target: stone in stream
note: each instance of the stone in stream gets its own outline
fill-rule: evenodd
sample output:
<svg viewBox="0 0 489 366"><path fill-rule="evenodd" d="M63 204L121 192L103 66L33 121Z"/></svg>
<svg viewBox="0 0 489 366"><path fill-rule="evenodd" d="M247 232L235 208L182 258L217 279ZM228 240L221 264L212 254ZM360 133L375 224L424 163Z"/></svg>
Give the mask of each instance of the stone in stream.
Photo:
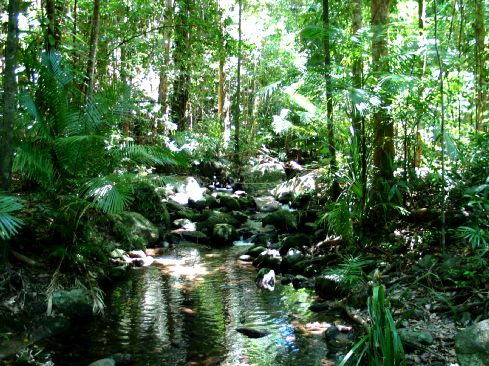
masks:
<svg viewBox="0 0 489 366"><path fill-rule="evenodd" d="M303 247L309 247L310 245L311 240L309 236L302 233L297 233L299 234L294 234L290 235L283 239L280 249L280 254L283 255L287 254L289 250L293 248L297 249L301 249Z"/></svg>
<svg viewBox="0 0 489 366"><path fill-rule="evenodd" d="M341 298L345 296L348 292L345 285L345 282L342 276L337 274L322 274L324 275L317 276L315 282L315 290L317 295L321 298L325 300L333 300Z"/></svg>
<svg viewBox="0 0 489 366"><path fill-rule="evenodd" d="M455 339L455 348L460 366L489 366L489 319L486 319L467 328L458 333Z"/></svg>
<svg viewBox="0 0 489 366"><path fill-rule="evenodd" d="M270 225L274 226L278 231L283 232L289 232L293 231L297 229L297 218L296 214L290 211L282 209L276 211L263 218L262 223L263 226Z"/></svg>
<svg viewBox="0 0 489 366"><path fill-rule="evenodd" d="M270 332L260 329L256 329L244 327L239 327L241 328L237 328L236 331L250 338L261 338L269 335L271 333Z"/></svg>
<svg viewBox="0 0 489 366"><path fill-rule="evenodd" d="M258 268L269 268L279 272L281 268L282 258L277 250L271 249L267 249L260 253L257 258L253 261L253 265Z"/></svg>
<svg viewBox="0 0 489 366"><path fill-rule="evenodd" d="M275 275L275 271L267 268L262 268L258 273L255 282L258 287L261 288L271 291L275 290L274 289L275 284L276 280Z"/></svg>
<svg viewBox="0 0 489 366"><path fill-rule="evenodd" d="M89 364L88 366L120 366L127 365L131 364L131 355L127 354L124 354L118 353L104 359L100 359Z"/></svg>
<svg viewBox="0 0 489 366"><path fill-rule="evenodd" d="M89 292L89 291L83 288L75 288L68 290L63 290L55 291L52 295L52 309L70 318L78 318L89 317L92 315L93 301Z"/></svg>
<svg viewBox="0 0 489 366"><path fill-rule="evenodd" d="M224 223L220 224L216 224L213 229L212 236L211 245L214 247L220 247L228 245L232 245L233 242L238 239L238 236L235 228L229 224Z"/></svg>
<svg viewBox="0 0 489 366"><path fill-rule="evenodd" d="M89 364L88 366L115 366L116 364L114 359L110 358L103 358L105 359L100 359Z"/></svg>

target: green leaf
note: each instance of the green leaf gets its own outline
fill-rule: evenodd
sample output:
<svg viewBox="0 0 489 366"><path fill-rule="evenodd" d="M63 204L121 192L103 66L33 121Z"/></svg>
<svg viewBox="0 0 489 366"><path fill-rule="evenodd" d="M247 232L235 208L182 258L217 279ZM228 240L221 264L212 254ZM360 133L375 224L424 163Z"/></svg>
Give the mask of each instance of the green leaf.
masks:
<svg viewBox="0 0 489 366"><path fill-rule="evenodd" d="M111 176L96 178L90 180L84 184L81 193L82 198L93 201L92 202L93 207L97 208L106 213L110 214L114 214L122 212L127 204L132 201L132 184L127 178L127 176L119 176L111 175Z"/></svg>
<svg viewBox="0 0 489 366"><path fill-rule="evenodd" d="M7 240L16 234L23 224L22 220L11 215L10 213L15 212L21 210L23 206L22 202L18 199L14 197L5 195L0 195L0 239Z"/></svg>

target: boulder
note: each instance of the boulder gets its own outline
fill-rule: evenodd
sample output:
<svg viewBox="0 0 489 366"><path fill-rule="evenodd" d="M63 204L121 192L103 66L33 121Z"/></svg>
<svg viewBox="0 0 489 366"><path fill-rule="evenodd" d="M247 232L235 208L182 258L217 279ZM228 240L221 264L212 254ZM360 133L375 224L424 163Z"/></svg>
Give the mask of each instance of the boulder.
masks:
<svg viewBox="0 0 489 366"><path fill-rule="evenodd" d="M300 250L292 248L287 252L287 254L283 256L281 267L284 272L287 272L293 269L295 265L301 261L306 257L304 255Z"/></svg>
<svg viewBox="0 0 489 366"><path fill-rule="evenodd" d="M267 225L267 226L261 228L259 232L252 238L254 243L258 245L261 245L268 246L273 243L276 243L278 239L278 233L275 227L271 225Z"/></svg>
<svg viewBox="0 0 489 366"><path fill-rule="evenodd" d="M247 220L238 230L241 237L257 245L262 245L267 246L268 244L277 242L278 238L278 234L276 229L271 225L263 227L260 221L251 220Z"/></svg>
<svg viewBox="0 0 489 366"><path fill-rule="evenodd" d="M155 243L159 237L159 228L139 213L135 212L123 212L116 216L116 222L114 228L116 234L122 242L128 243L128 248L123 248L128 250L135 249L141 249L148 244Z"/></svg>
<svg viewBox="0 0 489 366"><path fill-rule="evenodd" d="M486 319L467 328L458 333L455 339L455 348L460 366L489 366L489 319Z"/></svg>
<svg viewBox="0 0 489 366"><path fill-rule="evenodd" d="M243 224L247 222L248 220L248 215L240 211L232 211L231 214L231 216L239 222L239 224Z"/></svg>
<svg viewBox="0 0 489 366"><path fill-rule="evenodd" d="M433 337L430 332L407 328L401 328L397 330L402 342L405 347L417 348L419 349L425 346L433 344Z"/></svg>
<svg viewBox="0 0 489 366"><path fill-rule="evenodd" d="M335 274L322 274L324 275L317 276L315 280L315 290L317 295L321 298L325 300L334 300L339 299L345 296L347 292L343 285L342 276Z"/></svg>
<svg viewBox="0 0 489 366"><path fill-rule="evenodd" d="M146 253L142 250L133 250L131 251L130 251L126 254L131 258L145 258L147 257Z"/></svg>
<svg viewBox="0 0 489 366"><path fill-rule="evenodd" d="M271 192L280 202L286 203L291 202L295 200L299 197L305 194L315 190L317 187L316 181L318 178L318 172L313 172L301 176L297 176L282 183L275 187Z"/></svg>
<svg viewBox="0 0 489 366"><path fill-rule="evenodd" d="M88 366L120 366L127 365L131 364L131 355L127 354L122 354L118 353L109 357L102 359L96 361L89 364Z"/></svg>
<svg viewBox="0 0 489 366"><path fill-rule="evenodd" d="M47 317L41 320L39 326L34 329L31 334L31 342L37 342L45 338L67 333L70 329L71 324L69 319L65 317L59 316L52 317Z"/></svg>
<svg viewBox="0 0 489 366"><path fill-rule="evenodd" d="M170 214L171 220L182 219L180 218L188 219L191 221L196 221L196 219L199 215L198 211L193 210L178 203L173 201L168 201L166 206Z"/></svg>
<svg viewBox="0 0 489 366"><path fill-rule="evenodd" d="M141 214L157 226L163 236L170 226L170 216L166 204L162 200L156 189L151 185L144 182L140 182L135 185L134 189L133 200L130 205L130 210Z"/></svg>
<svg viewBox="0 0 489 366"><path fill-rule="evenodd" d="M205 233L212 233L215 225L220 224L228 224L234 226L239 226L239 222L230 214L221 212L216 210L209 210L204 213L204 215L206 218L205 220L197 224L197 229L202 231Z"/></svg>
<svg viewBox="0 0 489 366"><path fill-rule="evenodd" d="M265 247L257 245L255 245L247 250L245 254L249 255L254 258L258 257L261 253L267 250Z"/></svg>
<svg viewBox="0 0 489 366"><path fill-rule="evenodd" d="M299 234L293 234L288 236L283 239L280 249L280 253L283 255L287 253L291 248L300 249L304 247L309 247L311 242L310 238L309 236L302 233L297 233Z"/></svg>
<svg viewBox="0 0 489 366"><path fill-rule="evenodd" d="M257 208L256 202L254 197L246 195L239 195L240 191L233 192L238 198L239 203L242 209L251 210L256 210Z"/></svg>
<svg viewBox="0 0 489 366"><path fill-rule="evenodd" d="M286 179L286 173L283 163L269 156L261 156L260 161L252 165L250 171L244 173L245 179L245 190L249 191L256 190L258 186L260 189L271 189Z"/></svg>
<svg viewBox="0 0 489 366"><path fill-rule="evenodd" d="M116 366L116 363L114 359L110 358L103 358L105 359L100 359L89 364L88 366Z"/></svg>
<svg viewBox="0 0 489 366"><path fill-rule="evenodd" d="M230 245L239 238L238 237L236 230L233 226L229 224L224 223L222 224L216 224L213 229L212 236L211 245L214 247L220 247Z"/></svg>
<svg viewBox="0 0 489 366"><path fill-rule="evenodd" d="M243 254L238 257L239 262L240 261L245 262L253 262L254 259L255 258L250 255L246 254Z"/></svg>
<svg viewBox="0 0 489 366"><path fill-rule="evenodd" d="M262 223L263 226L269 225L273 225L276 229L282 232L289 232L293 231L297 229L297 219L296 215L292 212L287 210L280 209L270 214L263 218Z"/></svg>
<svg viewBox="0 0 489 366"><path fill-rule="evenodd" d="M269 335L271 333L265 330L242 327L239 327L241 328L237 328L236 331L250 338L261 338Z"/></svg>
<svg viewBox="0 0 489 366"><path fill-rule="evenodd" d="M256 197L254 198L256 207L257 210L261 212L272 212L278 210L281 206L279 202L275 200L276 199L272 196L264 196L260 197Z"/></svg>
<svg viewBox="0 0 489 366"><path fill-rule="evenodd" d="M238 199L228 194L219 194L217 197L220 206L223 211L228 212L235 211L239 211L241 210L241 206Z"/></svg>
<svg viewBox="0 0 489 366"><path fill-rule="evenodd" d="M267 249L259 254L257 258L253 261L253 265L258 268L268 268L272 269L276 271L280 271L281 266L282 258L277 250L271 249Z"/></svg>
<svg viewBox="0 0 489 366"><path fill-rule="evenodd" d="M274 289L276 280L275 273L273 269L265 268L261 268L263 269L260 269L256 277L255 282L258 287L266 290L273 291Z"/></svg>
<svg viewBox="0 0 489 366"><path fill-rule="evenodd" d="M63 290L55 291L52 295L52 307L55 311L71 318L82 317L87 317L92 315L93 302L88 290L81 288L75 288L68 290Z"/></svg>
<svg viewBox="0 0 489 366"><path fill-rule="evenodd" d="M295 275L291 282L294 288L295 289L299 289L304 288L313 289L314 287L314 280L301 275Z"/></svg>
<svg viewBox="0 0 489 366"><path fill-rule="evenodd" d="M185 240L199 244L208 244L209 242L209 237L204 233L200 231L184 231L180 233L181 235Z"/></svg>
<svg viewBox="0 0 489 366"><path fill-rule="evenodd" d="M181 218L173 221L173 225L176 227L180 229L183 229L183 231L196 231L196 224L188 219L186 218Z"/></svg>
<svg viewBox="0 0 489 366"><path fill-rule="evenodd" d="M201 187L195 178L191 177L187 177L184 182L182 186L177 187L178 192L185 193L188 197L190 200L197 201L202 200L204 196L204 192L208 189Z"/></svg>

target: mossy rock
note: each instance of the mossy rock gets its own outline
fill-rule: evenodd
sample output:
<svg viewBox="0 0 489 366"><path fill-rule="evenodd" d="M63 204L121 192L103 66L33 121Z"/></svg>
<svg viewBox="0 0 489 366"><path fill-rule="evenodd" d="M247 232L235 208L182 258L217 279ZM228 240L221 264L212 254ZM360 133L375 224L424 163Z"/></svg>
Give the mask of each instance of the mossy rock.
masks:
<svg viewBox="0 0 489 366"><path fill-rule="evenodd" d="M237 227L240 225L239 221L230 214L221 212L216 210L209 210L204 213L203 212L204 220L197 224L197 229L209 234L213 232L214 227L219 224L228 224Z"/></svg>
<svg viewBox="0 0 489 366"><path fill-rule="evenodd" d="M292 212L285 210L281 209L271 213L262 220L262 225L264 226L268 225L272 225L278 230L282 232L291 232L297 230L297 219L296 215Z"/></svg>
<svg viewBox="0 0 489 366"><path fill-rule="evenodd" d="M164 230L168 230L170 227L170 216L165 203L163 202L153 186L144 182L139 182L134 187L133 201L131 202L130 209L141 214L153 223Z"/></svg>
<svg viewBox="0 0 489 366"><path fill-rule="evenodd" d="M236 230L233 226L229 224L224 223L222 224L216 224L213 229L212 235L211 246L218 247L232 245L234 241L238 239L238 236Z"/></svg>
<svg viewBox="0 0 489 366"><path fill-rule="evenodd" d="M155 243L159 237L159 228L139 213L135 212L124 212L114 216L114 230L117 237L123 246L122 249L126 250L143 249L149 244Z"/></svg>

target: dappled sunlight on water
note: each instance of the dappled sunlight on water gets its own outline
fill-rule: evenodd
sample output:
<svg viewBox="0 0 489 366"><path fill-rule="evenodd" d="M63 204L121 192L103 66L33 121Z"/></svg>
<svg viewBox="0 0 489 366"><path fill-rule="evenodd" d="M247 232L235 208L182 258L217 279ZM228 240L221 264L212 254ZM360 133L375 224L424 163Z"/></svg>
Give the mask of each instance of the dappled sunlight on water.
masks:
<svg viewBox="0 0 489 366"><path fill-rule="evenodd" d="M51 354L55 365L86 365L95 360L117 353L131 354L135 365L232 365L320 365L325 360L327 351L322 333L329 327L331 321L307 310L313 299L307 290L296 291L290 286L277 285L275 292L264 291L257 288L254 282L256 271L252 266L239 265L235 258L245 249L236 247L218 251L208 250L201 248L181 248L172 256L160 257L152 267L134 270L128 280L115 288L108 301L108 315L103 319L84 325L72 339L64 337L46 345ZM269 335L253 340L235 330L242 327L266 331Z"/></svg>

